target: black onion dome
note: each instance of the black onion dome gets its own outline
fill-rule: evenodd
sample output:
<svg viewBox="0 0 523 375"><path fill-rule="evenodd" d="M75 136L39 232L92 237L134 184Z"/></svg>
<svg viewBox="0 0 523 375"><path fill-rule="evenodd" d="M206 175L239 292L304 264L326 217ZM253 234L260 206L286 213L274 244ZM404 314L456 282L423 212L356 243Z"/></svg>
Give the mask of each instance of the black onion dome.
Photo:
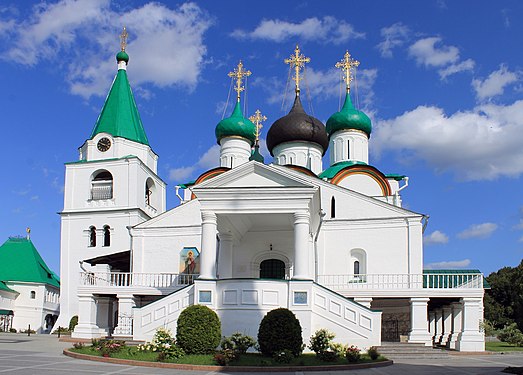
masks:
<svg viewBox="0 0 523 375"><path fill-rule="evenodd" d="M322 155L324 155L328 147L328 136L325 127L321 121L307 114L304 110L299 96L296 96L293 106L287 115L275 121L270 128L267 134L267 147L273 157L273 148L280 144L287 142L295 142L299 141L317 143L322 149Z"/></svg>

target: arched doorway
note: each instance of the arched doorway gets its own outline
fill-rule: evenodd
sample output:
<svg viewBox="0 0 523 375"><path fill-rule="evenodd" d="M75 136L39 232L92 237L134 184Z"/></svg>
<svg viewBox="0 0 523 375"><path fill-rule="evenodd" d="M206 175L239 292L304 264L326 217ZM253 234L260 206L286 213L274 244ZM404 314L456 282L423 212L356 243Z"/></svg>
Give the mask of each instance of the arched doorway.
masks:
<svg viewBox="0 0 523 375"><path fill-rule="evenodd" d="M285 279L285 264L282 260L276 259L268 259L260 262L260 278L271 279Z"/></svg>

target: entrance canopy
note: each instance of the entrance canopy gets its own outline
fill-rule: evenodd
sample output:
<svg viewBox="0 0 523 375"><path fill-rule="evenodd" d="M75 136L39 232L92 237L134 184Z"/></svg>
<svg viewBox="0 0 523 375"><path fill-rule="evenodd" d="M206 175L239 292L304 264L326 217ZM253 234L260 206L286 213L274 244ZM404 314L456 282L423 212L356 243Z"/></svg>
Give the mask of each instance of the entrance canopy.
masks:
<svg viewBox="0 0 523 375"><path fill-rule="evenodd" d="M0 309L0 315L8 315L13 316L14 314L12 310L10 310Z"/></svg>

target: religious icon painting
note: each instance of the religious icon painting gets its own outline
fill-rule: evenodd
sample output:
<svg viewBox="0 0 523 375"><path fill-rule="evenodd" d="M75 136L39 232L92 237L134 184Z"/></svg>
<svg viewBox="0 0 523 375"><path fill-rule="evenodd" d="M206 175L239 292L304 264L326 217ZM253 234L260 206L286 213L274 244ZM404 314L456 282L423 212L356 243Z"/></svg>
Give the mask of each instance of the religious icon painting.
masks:
<svg viewBox="0 0 523 375"><path fill-rule="evenodd" d="M199 274L200 271L199 252L195 247L184 247L180 253L180 270L179 268L181 274Z"/></svg>

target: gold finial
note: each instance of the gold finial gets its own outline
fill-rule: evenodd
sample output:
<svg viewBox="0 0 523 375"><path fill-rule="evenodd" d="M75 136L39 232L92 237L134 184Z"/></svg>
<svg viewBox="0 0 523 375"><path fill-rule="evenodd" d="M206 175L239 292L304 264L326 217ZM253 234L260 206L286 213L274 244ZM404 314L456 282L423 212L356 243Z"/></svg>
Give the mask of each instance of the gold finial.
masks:
<svg viewBox="0 0 523 375"><path fill-rule="evenodd" d="M128 32L127 34L126 28L124 25L122 33L120 35L120 42L121 50L124 51L125 51L127 44Z"/></svg>
<svg viewBox="0 0 523 375"><path fill-rule="evenodd" d="M262 127L263 127L262 122L267 120L267 116L262 115L259 109L255 110L255 114L249 117L249 120L255 124L256 128L255 140L255 144L258 144L259 142L260 131Z"/></svg>
<svg viewBox="0 0 523 375"><path fill-rule="evenodd" d="M351 70L359 66L360 62L351 58L351 56L347 50L344 56L343 60L342 60L335 65L336 68L340 68L344 73L344 75L343 79L346 84L346 87L347 93L350 92L350 83L353 79L353 77L351 73Z"/></svg>
<svg viewBox="0 0 523 375"><path fill-rule="evenodd" d="M28 241L30 238L30 234L31 230L30 227L27 227L26 229L27 237Z"/></svg>
<svg viewBox="0 0 523 375"><path fill-rule="evenodd" d="M291 69L293 66L295 70L295 75L293 79L296 85L295 92L299 95L300 90L299 86L299 82L303 79L300 75L301 69L305 67L305 63L309 63L311 58L306 57L302 54L300 54L300 50L297 44L293 55L291 55L290 58L284 60L285 64L290 64Z"/></svg>
<svg viewBox="0 0 523 375"><path fill-rule="evenodd" d="M236 86L234 90L237 92L237 101L240 101L240 93L246 89L242 86L243 78L252 75L251 71L247 70L244 69L242 61L240 59L238 66L233 71L228 73L228 76L236 79Z"/></svg>

